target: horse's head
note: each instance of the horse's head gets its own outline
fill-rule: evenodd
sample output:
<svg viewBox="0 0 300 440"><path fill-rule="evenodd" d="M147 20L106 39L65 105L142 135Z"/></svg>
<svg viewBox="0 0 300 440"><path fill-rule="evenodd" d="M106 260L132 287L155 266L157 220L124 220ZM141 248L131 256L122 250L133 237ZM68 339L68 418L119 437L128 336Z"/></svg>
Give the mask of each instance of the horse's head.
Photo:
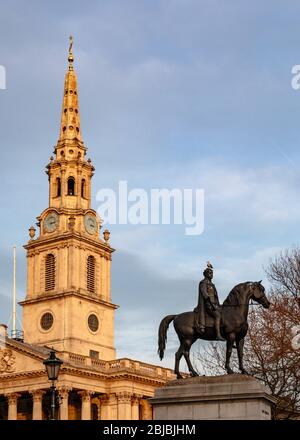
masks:
<svg viewBox="0 0 300 440"><path fill-rule="evenodd" d="M263 306L263 307L267 309L269 308L271 304L267 298L265 294L265 289L263 285L261 284L262 280L258 281L260 282L252 282L250 285L250 299L252 299Z"/></svg>

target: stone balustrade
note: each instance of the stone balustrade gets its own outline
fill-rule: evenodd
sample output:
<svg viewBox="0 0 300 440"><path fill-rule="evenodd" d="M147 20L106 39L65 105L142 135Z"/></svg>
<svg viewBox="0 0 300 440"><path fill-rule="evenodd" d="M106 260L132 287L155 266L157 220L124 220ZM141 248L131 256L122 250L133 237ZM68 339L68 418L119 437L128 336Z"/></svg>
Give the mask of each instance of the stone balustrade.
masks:
<svg viewBox="0 0 300 440"><path fill-rule="evenodd" d="M174 375L172 370L159 367L138 361L131 360L126 358L116 359L118 360L107 361L99 359L94 359L87 356L80 355L71 353L61 353L61 358L66 362L77 366L91 368L97 371L108 373L122 372L123 370L130 371L134 372L134 373L163 380L167 380L174 379Z"/></svg>

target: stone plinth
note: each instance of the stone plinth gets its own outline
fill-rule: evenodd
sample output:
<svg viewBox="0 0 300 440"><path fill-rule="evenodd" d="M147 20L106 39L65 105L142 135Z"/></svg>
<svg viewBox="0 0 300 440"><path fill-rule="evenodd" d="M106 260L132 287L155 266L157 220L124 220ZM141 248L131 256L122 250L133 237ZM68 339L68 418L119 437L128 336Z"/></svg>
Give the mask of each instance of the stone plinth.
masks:
<svg viewBox="0 0 300 440"><path fill-rule="evenodd" d="M167 386L160 388L155 391L155 396L150 401L154 409L154 420L203 420L207 419L216 420L267 420L271 419L271 412L272 404L276 401L275 398L269 395L267 389L257 380L249 376L238 374L233 375L215 376L212 377L206 376L176 380L168 382Z"/></svg>

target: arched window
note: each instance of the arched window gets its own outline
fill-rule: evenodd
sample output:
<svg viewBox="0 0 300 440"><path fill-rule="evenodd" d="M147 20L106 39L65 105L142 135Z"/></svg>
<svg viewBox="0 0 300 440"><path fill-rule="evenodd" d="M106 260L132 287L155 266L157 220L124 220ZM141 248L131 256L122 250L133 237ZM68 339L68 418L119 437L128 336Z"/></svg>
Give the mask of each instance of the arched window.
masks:
<svg viewBox="0 0 300 440"><path fill-rule="evenodd" d="M51 291L55 289L55 258L53 254L49 254L46 256L45 263L45 290L47 291Z"/></svg>
<svg viewBox="0 0 300 440"><path fill-rule="evenodd" d="M75 179L73 177L69 177L68 180L68 193L66 194L71 195L73 195L71 196L75 195Z"/></svg>
<svg viewBox="0 0 300 440"><path fill-rule="evenodd" d="M56 181L57 197L60 197L61 195L61 179L59 178L57 178Z"/></svg>
<svg viewBox="0 0 300 440"><path fill-rule="evenodd" d="M89 256L87 259L87 290L92 293L95 293L95 259L93 256Z"/></svg>

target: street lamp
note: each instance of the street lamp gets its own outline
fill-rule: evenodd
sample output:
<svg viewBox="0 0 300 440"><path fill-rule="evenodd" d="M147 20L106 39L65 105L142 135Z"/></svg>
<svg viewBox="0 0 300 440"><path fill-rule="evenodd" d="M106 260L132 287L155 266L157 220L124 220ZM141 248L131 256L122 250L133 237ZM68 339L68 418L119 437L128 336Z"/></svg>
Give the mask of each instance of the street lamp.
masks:
<svg viewBox="0 0 300 440"><path fill-rule="evenodd" d="M60 368L63 363L64 362L57 358L55 354L55 350L53 348L50 352L49 358L42 362L45 366L48 377L52 384L51 385L51 420L55 420L55 408L56 394L55 381L57 380L59 373Z"/></svg>

